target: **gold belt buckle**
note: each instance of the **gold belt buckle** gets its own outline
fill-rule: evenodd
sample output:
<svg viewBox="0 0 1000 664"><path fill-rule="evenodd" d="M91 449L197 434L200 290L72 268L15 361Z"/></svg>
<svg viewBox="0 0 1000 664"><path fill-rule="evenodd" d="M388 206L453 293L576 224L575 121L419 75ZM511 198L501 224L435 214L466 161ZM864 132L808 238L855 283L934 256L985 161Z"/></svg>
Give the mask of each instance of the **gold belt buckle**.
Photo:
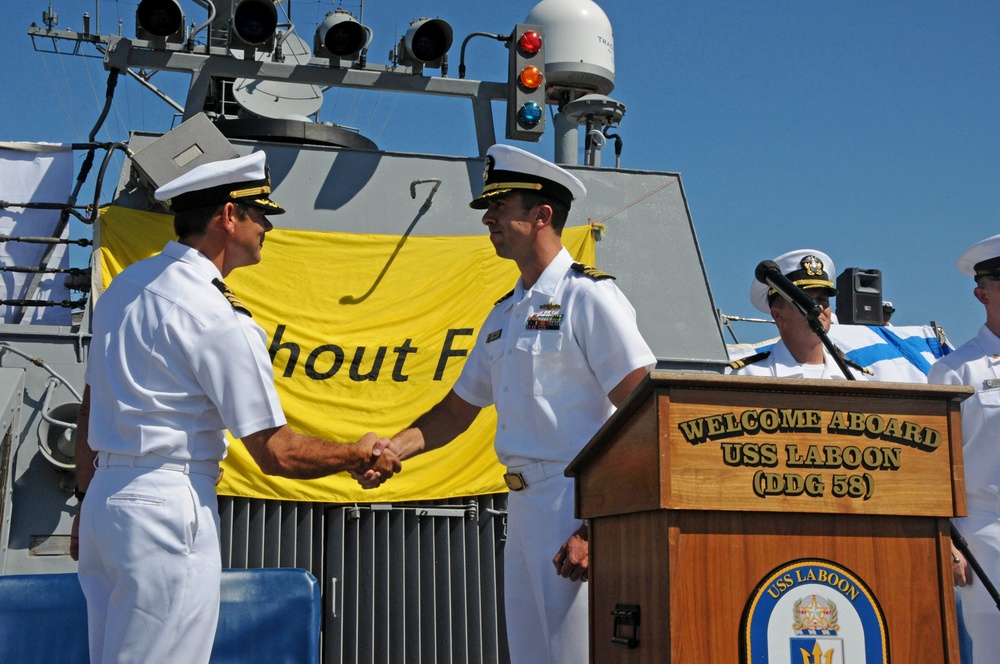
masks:
<svg viewBox="0 0 1000 664"><path fill-rule="evenodd" d="M520 473L504 473L504 480L510 491L519 491L525 489L527 485Z"/></svg>

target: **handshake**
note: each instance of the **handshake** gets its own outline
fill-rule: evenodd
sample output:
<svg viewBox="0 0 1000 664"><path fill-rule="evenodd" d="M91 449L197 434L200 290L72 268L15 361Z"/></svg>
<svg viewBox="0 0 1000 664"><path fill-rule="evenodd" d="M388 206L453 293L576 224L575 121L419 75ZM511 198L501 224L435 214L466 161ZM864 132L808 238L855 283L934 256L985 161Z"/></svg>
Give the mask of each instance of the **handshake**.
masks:
<svg viewBox="0 0 1000 664"><path fill-rule="evenodd" d="M381 438L373 433L367 433L356 444L361 448L363 460L355 469L350 471L351 476L365 489L376 488L389 479L396 473L401 472L401 461L398 449L394 447L393 441L387 438Z"/></svg>

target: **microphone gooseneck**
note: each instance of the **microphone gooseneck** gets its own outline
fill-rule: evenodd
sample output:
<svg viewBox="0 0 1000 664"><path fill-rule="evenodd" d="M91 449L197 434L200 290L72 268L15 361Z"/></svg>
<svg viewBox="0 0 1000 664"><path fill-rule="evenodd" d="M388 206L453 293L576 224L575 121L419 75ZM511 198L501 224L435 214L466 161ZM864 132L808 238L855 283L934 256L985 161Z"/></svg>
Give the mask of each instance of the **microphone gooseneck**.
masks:
<svg viewBox="0 0 1000 664"><path fill-rule="evenodd" d="M755 276L758 281L767 285L788 301L794 305L807 320L813 321L818 319L822 312L821 308L814 299L785 276L773 260L765 260L758 265L755 271Z"/></svg>

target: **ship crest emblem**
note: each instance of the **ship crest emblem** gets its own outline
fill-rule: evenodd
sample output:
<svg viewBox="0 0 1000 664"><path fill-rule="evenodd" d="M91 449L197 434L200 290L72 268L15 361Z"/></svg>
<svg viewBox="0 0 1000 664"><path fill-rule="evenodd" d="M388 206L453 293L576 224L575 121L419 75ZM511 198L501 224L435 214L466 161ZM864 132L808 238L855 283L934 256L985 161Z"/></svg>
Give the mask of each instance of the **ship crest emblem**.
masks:
<svg viewBox="0 0 1000 664"><path fill-rule="evenodd" d="M811 594L800 598L794 602L792 609L792 628L797 636L806 638L794 638L790 639L791 661L806 664L843 664L843 646L842 639L836 637L839 629L837 608L835 603L820 595Z"/></svg>
<svg viewBox="0 0 1000 664"><path fill-rule="evenodd" d="M850 570L832 561L820 559L799 559L781 565L762 578L748 600L744 610L740 631L741 664L846 664L850 662L888 662L888 635L884 613L872 591L863 580Z"/></svg>

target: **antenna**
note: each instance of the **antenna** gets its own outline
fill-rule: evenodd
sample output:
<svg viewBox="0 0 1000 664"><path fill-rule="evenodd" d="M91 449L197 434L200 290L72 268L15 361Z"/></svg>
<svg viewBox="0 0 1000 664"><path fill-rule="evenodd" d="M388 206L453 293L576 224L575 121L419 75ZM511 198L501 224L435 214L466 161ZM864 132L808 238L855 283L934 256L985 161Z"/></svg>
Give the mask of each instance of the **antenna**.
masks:
<svg viewBox="0 0 1000 664"><path fill-rule="evenodd" d="M42 19L48 30L52 30L53 26L58 25L58 15L53 12L52 4L50 0L48 11L43 11L43 17Z"/></svg>
<svg viewBox="0 0 1000 664"><path fill-rule="evenodd" d="M243 78L233 81L233 95L242 108L256 116L274 119L296 119L303 120L318 112L323 103L323 95L318 86L308 84ZM286 60L290 59L299 64L307 64L311 57L311 50L308 44L293 32L289 31L283 42L283 50ZM270 57L269 53L262 52L257 55L258 60Z"/></svg>
<svg viewBox="0 0 1000 664"><path fill-rule="evenodd" d="M600 166L600 154L607 141L602 129L615 126L620 122L626 111L625 105L604 95L588 94L563 105L556 117L556 125L557 129L556 142L557 163L575 164L578 145L576 126L581 125L586 127L585 142L585 166Z"/></svg>

